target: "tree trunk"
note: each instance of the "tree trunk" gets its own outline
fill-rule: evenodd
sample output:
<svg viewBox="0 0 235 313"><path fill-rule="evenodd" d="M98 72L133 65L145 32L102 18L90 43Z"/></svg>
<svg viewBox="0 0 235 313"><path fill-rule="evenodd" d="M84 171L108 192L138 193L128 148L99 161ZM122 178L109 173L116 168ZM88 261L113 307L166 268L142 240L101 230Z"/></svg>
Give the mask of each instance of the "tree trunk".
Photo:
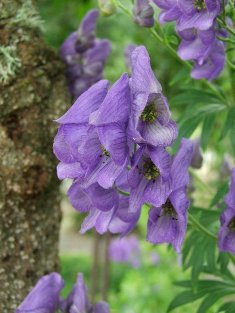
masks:
<svg viewBox="0 0 235 313"><path fill-rule="evenodd" d="M56 162L52 152L52 144L56 126L53 120L61 115L65 110L65 102L69 103L63 75L63 67L57 55L46 46L42 39L40 18L31 0L0 0L0 313L12 313L35 283L39 277L49 272L58 270L58 244L61 215L59 204L59 183L56 178L55 166Z"/></svg>

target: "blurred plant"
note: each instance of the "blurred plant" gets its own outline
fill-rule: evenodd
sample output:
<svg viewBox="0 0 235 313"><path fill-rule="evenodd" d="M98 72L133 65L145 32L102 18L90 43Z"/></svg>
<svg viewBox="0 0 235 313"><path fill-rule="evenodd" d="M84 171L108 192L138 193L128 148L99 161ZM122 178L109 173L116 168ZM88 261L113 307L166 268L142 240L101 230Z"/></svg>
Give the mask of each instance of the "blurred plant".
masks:
<svg viewBox="0 0 235 313"><path fill-rule="evenodd" d="M87 294L87 289L84 283L83 279L83 275L80 273L78 274L77 281L73 288L71 292L68 296L66 300L60 298L60 292L64 286L64 281L58 273L51 273L40 278L36 285L27 296L19 307L17 308L16 313L35 312L39 312L54 313L58 312L69 313L74 313L78 312L87 313L109 313L109 308L107 303L103 302L97 302L96 304L92 305L89 300Z"/></svg>

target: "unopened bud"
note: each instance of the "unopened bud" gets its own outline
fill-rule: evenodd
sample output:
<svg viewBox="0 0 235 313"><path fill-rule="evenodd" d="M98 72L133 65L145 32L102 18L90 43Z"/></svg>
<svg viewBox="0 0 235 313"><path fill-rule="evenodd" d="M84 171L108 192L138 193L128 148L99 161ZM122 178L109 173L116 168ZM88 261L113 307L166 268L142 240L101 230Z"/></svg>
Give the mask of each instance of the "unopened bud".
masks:
<svg viewBox="0 0 235 313"><path fill-rule="evenodd" d="M114 0L98 0L99 7L101 12L104 16L110 16L116 13L116 5Z"/></svg>

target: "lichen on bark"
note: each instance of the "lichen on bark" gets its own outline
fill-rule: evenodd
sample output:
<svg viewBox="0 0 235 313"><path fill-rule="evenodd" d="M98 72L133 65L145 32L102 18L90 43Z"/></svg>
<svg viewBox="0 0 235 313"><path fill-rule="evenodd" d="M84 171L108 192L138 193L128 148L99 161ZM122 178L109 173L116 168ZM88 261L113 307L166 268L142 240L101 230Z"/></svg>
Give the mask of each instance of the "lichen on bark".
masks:
<svg viewBox="0 0 235 313"><path fill-rule="evenodd" d="M16 0L0 0L0 47L14 53L10 55L14 65L11 69L11 73L4 79L0 77L0 217L0 313L12 313L41 275L58 269L58 243L61 214L59 206L59 184L55 175L55 168L56 162L52 153L52 142L56 127L53 122L66 109L64 104L69 103L64 80L63 67L56 53L47 47L43 40L41 30L41 20L32 1ZM0 64L7 66L7 61L0 48ZM28 15L29 19L21 18Z"/></svg>

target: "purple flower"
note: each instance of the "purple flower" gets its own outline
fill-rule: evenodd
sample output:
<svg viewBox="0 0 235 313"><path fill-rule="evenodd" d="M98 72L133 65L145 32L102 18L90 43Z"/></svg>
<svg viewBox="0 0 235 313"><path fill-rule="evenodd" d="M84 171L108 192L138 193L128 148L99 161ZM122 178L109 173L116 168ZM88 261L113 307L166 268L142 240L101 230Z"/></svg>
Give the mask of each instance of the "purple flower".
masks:
<svg viewBox="0 0 235 313"><path fill-rule="evenodd" d="M178 0L178 8L181 12L181 14L177 21L177 30L182 31L186 29L195 28L199 30L207 30L212 27L215 19L220 11L220 0Z"/></svg>
<svg viewBox="0 0 235 313"><path fill-rule="evenodd" d="M178 53L179 57L183 60L192 60L197 61L198 65L202 65L205 60L207 59L211 52L213 47L213 45L216 39L216 33L213 27L205 31L199 31L194 28L193 29L189 29L179 32L180 37L181 36L182 40L180 46L179 44Z"/></svg>
<svg viewBox="0 0 235 313"><path fill-rule="evenodd" d="M218 236L218 245L220 250L222 251L229 252L233 254L235 254L235 168L232 169L231 181L228 194L226 196L224 200L226 207L220 219L221 225L220 230Z"/></svg>
<svg viewBox="0 0 235 313"><path fill-rule="evenodd" d="M116 262L123 263L131 264L133 267L138 268L140 265L140 248L139 241L136 236L129 236L131 237L119 238L115 239L111 241L109 248L109 256L111 260Z"/></svg>
<svg viewBox="0 0 235 313"><path fill-rule="evenodd" d="M175 122L171 118L167 100L163 95L161 85L155 77L151 68L149 56L145 47L141 46L136 48L132 54L132 75L130 84L133 98L129 126L129 136L137 143L143 143L155 146L161 146L165 147L171 145L177 136L177 127Z"/></svg>
<svg viewBox="0 0 235 313"><path fill-rule="evenodd" d="M188 168L190 165L193 151L193 147L191 141L186 139L182 139L180 148L172 162L170 173L170 182L171 180L170 192L168 193L166 201L161 205L152 207L149 213L149 216L147 232L147 240L152 243L157 244L164 243L168 243L172 244L176 252L180 252L181 247L184 239L187 227L187 210L189 206L189 201L187 197L186 187L189 183L189 179Z"/></svg>
<svg viewBox="0 0 235 313"><path fill-rule="evenodd" d="M89 88L91 86L103 77L103 70L105 62L110 52L110 45L109 41L97 39L95 37L95 31L97 19L99 14L98 10L90 10L81 23L78 31L72 33L63 43L60 50L60 55L66 66L66 72L69 90L72 96L76 98Z"/></svg>
<svg viewBox="0 0 235 313"><path fill-rule="evenodd" d="M177 21L181 14L181 12L178 7L177 2L178 1L172 0L153 0L154 3L162 10L159 16L159 20L161 24L172 21Z"/></svg>
<svg viewBox="0 0 235 313"><path fill-rule="evenodd" d="M155 148L153 147L141 146L137 151L134 156L131 169L129 173L128 181L130 186L130 194L129 213L135 213L140 211L141 207L144 203L148 203L155 206L160 206L166 201L169 191L170 184L169 179L171 158L164 148L160 147Z"/></svg>
<svg viewBox="0 0 235 313"><path fill-rule="evenodd" d="M191 162L190 166L196 169L202 168L201 167L203 162L203 158L200 145L200 139L194 139L196 140L192 140L193 146L193 153Z"/></svg>
<svg viewBox="0 0 235 313"><path fill-rule="evenodd" d="M143 27L153 27L154 25L154 11L148 0L135 0L133 9L134 19L135 23Z"/></svg>
<svg viewBox="0 0 235 313"><path fill-rule="evenodd" d="M38 281L36 285L27 296L18 308L17 307L16 313L26 313L35 312L50 313L54 313L59 308L60 300L59 294L61 290L64 286L64 283L61 277L58 273L51 273L51 274L44 276Z"/></svg>
<svg viewBox="0 0 235 313"><path fill-rule="evenodd" d="M225 63L225 50L224 43L220 41L217 40L212 46L210 55L206 58L202 64L195 63L195 65L191 73L191 77L195 79L206 79L210 81L218 77L219 75L222 71L224 67Z"/></svg>

